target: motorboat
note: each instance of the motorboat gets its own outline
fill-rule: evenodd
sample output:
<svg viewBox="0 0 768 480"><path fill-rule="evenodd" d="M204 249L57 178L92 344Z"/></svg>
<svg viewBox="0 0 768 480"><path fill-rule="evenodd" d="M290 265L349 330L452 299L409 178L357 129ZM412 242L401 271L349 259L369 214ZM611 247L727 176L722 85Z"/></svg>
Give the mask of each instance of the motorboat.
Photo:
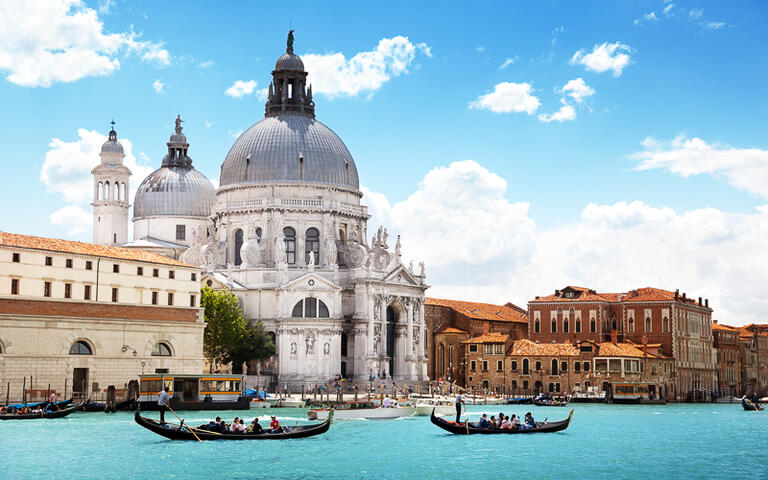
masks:
<svg viewBox="0 0 768 480"><path fill-rule="evenodd" d="M339 420L360 419L371 420L392 419L415 416L416 412L416 407L412 406L393 406L387 407L381 406L372 401L346 401L334 404L333 407L321 408L313 408L308 411L308 418L311 420L325 420L331 410L335 409L335 419Z"/></svg>

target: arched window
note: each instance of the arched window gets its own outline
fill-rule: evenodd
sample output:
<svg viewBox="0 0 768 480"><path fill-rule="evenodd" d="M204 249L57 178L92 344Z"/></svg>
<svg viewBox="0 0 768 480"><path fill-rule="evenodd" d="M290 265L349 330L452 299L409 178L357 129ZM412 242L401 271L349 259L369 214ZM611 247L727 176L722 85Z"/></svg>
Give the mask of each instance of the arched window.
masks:
<svg viewBox="0 0 768 480"><path fill-rule="evenodd" d="M275 332L271 331L270 330L267 334L271 340L274 346L275 344L276 346L276 336Z"/></svg>
<svg viewBox="0 0 768 480"><path fill-rule="evenodd" d="M4 345L2 341L0 341L0 355L4 354L5 352L5 350Z"/></svg>
<svg viewBox="0 0 768 480"><path fill-rule="evenodd" d="M563 321L563 331L564 333L568 333L569 331L570 318L569 317L565 317Z"/></svg>
<svg viewBox="0 0 768 480"><path fill-rule="evenodd" d="M114 182L112 186L112 190L111 199L114 200L118 200L119 194L119 186L117 182Z"/></svg>
<svg viewBox="0 0 768 480"><path fill-rule="evenodd" d="M592 318L590 321L590 331L591 333L595 333L596 331L596 322L595 318Z"/></svg>
<svg viewBox="0 0 768 480"><path fill-rule="evenodd" d="M158 342L154 347L151 353L152 356L157 356L168 357L173 356L169 345L163 342Z"/></svg>
<svg viewBox="0 0 768 480"><path fill-rule="evenodd" d="M121 183L122 193L122 201L126 202L127 200L127 186L125 182Z"/></svg>
<svg viewBox="0 0 768 480"><path fill-rule="evenodd" d="M615 316L612 320L612 322L611 326L612 330L617 330L617 322Z"/></svg>
<svg viewBox="0 0 768 480"><path fill-rule="evenodd" d="M103 200L107 201L111 200L111 191L110 184L107 180L104 185L104 196Z"/></svg>
<svg viewBox="0 0 768 480"><path fill-rule="evenodd" d="M234 265L236 266L241 265L242 259L240 254L240 250L242 246L243 242L243 229L238 229L235 233L234 248L235 252L234 253Z"/></svg>
<svg viewBox="0 0 768 480"><path fill-rule="evenodd" d="M527 375L529 374L529 360L526 358L524 358L522 364L522 374Z"/></svg>
<svg viewBox="0 0 768 480"><path fill-rule="evenodd" d="M98 184L96 195L97 196L96 200L99 201L99 200L103 200L104 195L103 192L103 182L100 181Z"/></svg>
<svg viewBox="0 0 768 480"><path fill-rule="evenodd" d="M628 330L631 334L632 333L635 331L634 319L631 317L629 317L628 322Z"/></svg>
<svg viewBox="0 0 768 480"><path fill-rule="evenodd" d="M646 333L650 333L652 330L651 318L650 317L646 317L645 322L645 331Z"/></svg>
<svg viewBox="0 0 768 480"><path fill-rule="evenodd" d="M262 237L262 229L261 227L257 227L255 231L256 236L258 241L260 242Z"/></svg>
<svg viewBox="0 0 768 480"><path fill-rule="evenodd" d="M663 318L662 326L663 332L669 332L669 319L666 317Z"/></svg>
<svg viewBox="0 0 768 480"><path fill-rule="evenodd" d="M90 346L84 341L77 341L70 346L69 354L74 355L92 355L92 350Z"/></svg>
<svg viewBox="0 0 768 480"><path fill-rule="evenodd" d="M445 358L444 345L440 344L438 348L438 370L437 374L441 376L444 374L445 370Z"/></svg>
<svg viewBox="0 0 768 480"><path fill-rule="evenodd" d="M286 258L286 263L293 266L296 262L296 235L295 230L291 227L285 227L283 230Z"/></svg>
<svg viewBox="0 0 768 480"><path fill-rule="evenodd" d="M558 375L558 360L556 359L552 359L551 362L551 375Z"/></svg>
<svg viewBox="0 0 768 480"><path fill-rule="evenodd" d="M321 300L309 297L298 301L293 308L291 316L295 318L329 318L329 311L326 304Z"/></svg>
<svg viewBox="0 0 768 480"><path fill-rule="evenodd" d="M348 354L348 346L347 342L348 342L346 333L342 331L341 336L341 356L347 356Z"/></svg>
<svg viewBox="0 0 768 480"><path fill-rule="evenodd" d="M451 344L448 347L448 363L449 367L453 367L454 363L454 348Z"/></svg>
<svg viewBox="0 0 768 480"><path fill-rule="evenodd" d="M315 265L319 265L319 232L316 228L312 227L306 231L305 248L305 261L308 265L310 261L310 255L314 255L314 261Z"/></svg>

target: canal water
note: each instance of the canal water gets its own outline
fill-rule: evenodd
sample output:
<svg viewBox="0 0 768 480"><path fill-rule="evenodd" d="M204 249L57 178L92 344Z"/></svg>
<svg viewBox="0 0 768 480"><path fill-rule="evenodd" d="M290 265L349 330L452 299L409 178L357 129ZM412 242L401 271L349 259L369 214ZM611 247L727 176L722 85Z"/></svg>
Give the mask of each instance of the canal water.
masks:
<svg viewBox="0 0 768 480"><path fill-rule="evenodd" d="M744 412L739 404L675 404L660 406L625 406L574 404L574 417L570 429L556 434L492 436L456 436L432 426L427 416L390 421L336 421L326 434L312 438L286 441L196 442L169 441L135 425L132 414L77 413L59 420L0 421L0 479L248 479L253 478L282 479L561 479L572 478L605 479L768 479L768 412ZM571 407L495 406L469 406L472 419L484 412L496 415L500 412L522 414L530 410L537 420L565 418ZM305 423L305 409L274 409L245 411L248 422L257 414L265 420L275 412L284 424ZM183 412L189 424L200 425L218 414L229 420L245 412Z"/></svg>

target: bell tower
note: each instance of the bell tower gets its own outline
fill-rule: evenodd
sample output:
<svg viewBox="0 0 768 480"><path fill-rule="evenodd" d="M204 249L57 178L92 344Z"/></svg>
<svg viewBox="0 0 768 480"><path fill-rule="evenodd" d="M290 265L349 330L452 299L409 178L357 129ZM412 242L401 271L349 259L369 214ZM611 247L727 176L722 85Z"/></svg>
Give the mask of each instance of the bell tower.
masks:
<svg viewBox="0 0 768 480"><path fill-rule="evenodd" d="M129 203L128 199L131 171L123 165L124 152L123 147L117 139L117 134L114 128L115 122L111 121L112 127L107 141L102 145L100 154L101 162L91 170L94 179L93 210L93 243L105 245L118 245L126 243L128 239Z"/></svg>

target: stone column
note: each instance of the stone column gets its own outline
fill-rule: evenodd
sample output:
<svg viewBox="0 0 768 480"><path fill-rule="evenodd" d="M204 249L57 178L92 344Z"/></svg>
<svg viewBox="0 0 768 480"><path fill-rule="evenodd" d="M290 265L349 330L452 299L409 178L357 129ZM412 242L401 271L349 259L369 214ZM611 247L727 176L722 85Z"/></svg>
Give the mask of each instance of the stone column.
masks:
<svg viewBox="0 0 768 480"><path fill-rule="evenodd" d="M373 290L370 285L367 290L368 295L366 297L367 305L368 325L368 329L366 341L367 348L366 351L366 356L369 357L373 356L374 352L374 313L375 303L374 299Z"/></svg>
<svg viewBox="0 0 768 480"><path fill-rule="evenodd" d="M414 303L414 299L408 299L406 306L407 323L406 338L406 350L405 354L406 370L408 378L412 378L415 372L413 367L414 363L413 345Z"/></svg>
<svg viewBox="0 0 768 480"><path fill-rule="evenodd" d="M388 376L392 373L388 371L388 362L386 361L387 353L388 332L387 313L386 315L388 297L385 295L381 296L380 310L381 332L381 343L379 352L380 362L380 370L387 371Z"/></svg>

